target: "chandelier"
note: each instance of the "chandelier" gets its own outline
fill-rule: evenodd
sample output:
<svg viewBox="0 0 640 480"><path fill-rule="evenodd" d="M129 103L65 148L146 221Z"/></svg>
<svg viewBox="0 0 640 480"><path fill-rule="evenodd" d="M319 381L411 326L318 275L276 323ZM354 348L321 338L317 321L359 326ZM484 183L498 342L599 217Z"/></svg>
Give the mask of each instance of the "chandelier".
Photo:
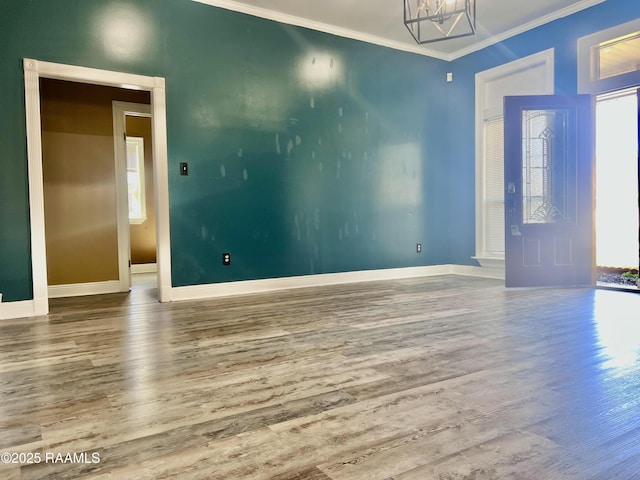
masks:
<svg viewBox="0 0 640 480"><path fill-rule="evenodd" d="M449 39L467 36L475 34L476 28L476 21L475 0L404 0L404 23L418 44L424 44Z"/></svg>

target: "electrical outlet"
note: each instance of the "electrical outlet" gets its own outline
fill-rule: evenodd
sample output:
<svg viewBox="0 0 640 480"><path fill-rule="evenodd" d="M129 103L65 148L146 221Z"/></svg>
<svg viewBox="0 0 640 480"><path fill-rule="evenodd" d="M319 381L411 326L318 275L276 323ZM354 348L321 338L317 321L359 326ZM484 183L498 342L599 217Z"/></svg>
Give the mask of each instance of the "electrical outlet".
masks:
<svg viewBox="0 0 640 480"><path fill-rule="evenodd" d="M422 251L422 247L421 243L417 243L419 244L416 244L416 251L417 253L421 253Z"/></svg>
<svg viewBox="0 0 640 480"><path fill-rule="evenodd" d="M231 254L228 252L226 252L222 254L222 262L224 266L227 266L231 264Z"/></svg>

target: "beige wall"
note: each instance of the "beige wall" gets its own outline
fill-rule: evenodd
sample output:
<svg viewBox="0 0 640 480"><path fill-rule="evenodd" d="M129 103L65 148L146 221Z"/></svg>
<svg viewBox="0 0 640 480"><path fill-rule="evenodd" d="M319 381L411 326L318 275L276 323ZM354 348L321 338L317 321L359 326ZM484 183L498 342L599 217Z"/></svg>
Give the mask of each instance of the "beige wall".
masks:
<svg viewBox="0 0 640 480"><path fill-rule="evenodd" d="M156 262L156 217L154 205L153 176L152 135L151 118L147 117L126 116L126 134L129 136L142 137L144 141L144 166L145 178L146 220L140 224L131 224L130 229L131 259L132 264L144 264Z"/></svg>
<svg viewBox="0 0 640 480"><path fill-rule="evenodd" d="M41 97L43 168L48 279L49 285L58 285L118 280L115 173L113 138L112 100L117 100L149 104L149 94L107 87L85 85L55 80L43 79L41 83Z"/></svg>

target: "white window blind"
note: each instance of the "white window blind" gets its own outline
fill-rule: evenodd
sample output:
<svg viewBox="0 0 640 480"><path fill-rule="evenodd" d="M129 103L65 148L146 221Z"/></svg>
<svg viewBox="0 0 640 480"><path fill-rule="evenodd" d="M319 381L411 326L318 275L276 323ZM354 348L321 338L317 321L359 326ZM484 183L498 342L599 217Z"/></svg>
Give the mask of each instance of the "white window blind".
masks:
<svg viewBox="0 0 640 480"><path fill-rule="evenodd" d="M484 139L485 191L486 199L484 241L486 252L490 254L503 255L504 251L504 132L504 120L502 116L484 121Z"/></svg>

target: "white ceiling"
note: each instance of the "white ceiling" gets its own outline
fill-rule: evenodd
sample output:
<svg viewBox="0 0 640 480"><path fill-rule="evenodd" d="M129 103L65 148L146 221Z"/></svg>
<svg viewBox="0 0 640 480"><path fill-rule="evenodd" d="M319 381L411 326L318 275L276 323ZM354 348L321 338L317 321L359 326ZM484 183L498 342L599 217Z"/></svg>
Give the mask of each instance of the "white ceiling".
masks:
<svg viewBox="0 0 640 480"><path fill-rule="evenodd" d="M454 59L527 30L605 1L601 0L477 0L477 33L472 37L446 40L421 46L417 45L403 23L403 5L402 0L193 0L203 3L270 19L395 48L448 60Z"/></svg>

